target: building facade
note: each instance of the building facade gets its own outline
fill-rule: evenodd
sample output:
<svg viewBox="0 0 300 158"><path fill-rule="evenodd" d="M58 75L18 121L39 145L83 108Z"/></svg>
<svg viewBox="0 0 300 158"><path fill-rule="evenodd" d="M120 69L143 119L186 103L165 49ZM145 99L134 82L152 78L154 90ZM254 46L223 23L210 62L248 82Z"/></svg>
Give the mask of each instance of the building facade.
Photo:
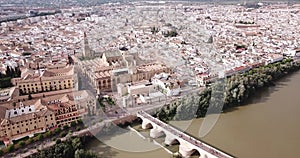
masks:
<svg viewBox="0 0 300 158"><path fill-rule="evenodd" d="M37 133L41 133L49 130L68 125L79 120L83 115L88 114L94 114L96 109L96 102L87 91L79 91L72 93L67 93L63 95L56 95L38 99L25 101L26 102L20 102L16 105L7 104L0 106L0 140L12 142L12 140L16 140L28 136L30 137Z"/></svg>
<svg viewBox="0 0 300 158"><path fill-rule="evenodd" d="M33 71L29 70L26 72L24 72L20 78L16 78L12 79L12 81L13 85L17 86L19 89L21 95L26 94L30 94L44 92L60 90L72 88L74 88L74 77L75 79L74 72L74 68L73 66L69 66L62 69L39 70L37 70Z"/></svg>

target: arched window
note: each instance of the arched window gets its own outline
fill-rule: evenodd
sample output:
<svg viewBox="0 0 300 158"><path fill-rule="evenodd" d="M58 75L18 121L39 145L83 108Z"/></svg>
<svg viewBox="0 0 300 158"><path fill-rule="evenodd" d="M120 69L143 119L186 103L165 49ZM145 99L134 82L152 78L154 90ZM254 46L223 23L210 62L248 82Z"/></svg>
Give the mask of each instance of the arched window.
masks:
<svg viewBox="0 0 300 158"><path fill-rule="evenodd" d="M103 80L103 87L106 87L106 80Z"/></svg>

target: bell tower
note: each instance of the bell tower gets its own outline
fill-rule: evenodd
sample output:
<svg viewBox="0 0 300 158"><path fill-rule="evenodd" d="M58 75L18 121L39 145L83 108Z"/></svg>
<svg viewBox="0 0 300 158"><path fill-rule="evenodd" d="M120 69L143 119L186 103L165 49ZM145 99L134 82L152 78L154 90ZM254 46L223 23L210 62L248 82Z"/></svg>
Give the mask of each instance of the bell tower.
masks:
<svg viewBox="0 0 300 158"><path fill-rule="evenodd" d="M85 31L84 33L84 44L83 57L91 57L91 52L88 41L87 36Z"/></svg>

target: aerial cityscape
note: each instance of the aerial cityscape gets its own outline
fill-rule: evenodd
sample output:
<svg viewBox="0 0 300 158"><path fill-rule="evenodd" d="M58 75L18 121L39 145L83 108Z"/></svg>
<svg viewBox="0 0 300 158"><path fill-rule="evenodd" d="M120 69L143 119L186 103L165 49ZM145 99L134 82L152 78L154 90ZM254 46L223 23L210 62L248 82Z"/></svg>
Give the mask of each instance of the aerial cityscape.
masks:
<svg viewBox="0 0 300 158"><path fill-rule="evenodd" d="M93 1L67 0L34 1L18 0L14 1L0 0L0 156L7 158L53 158L104 158L177 157L206 158L297 157L300 153L298 149L300 128L298 110L300 110L298 93L300 78L300 4L296 1L133 1Z"/></svg>

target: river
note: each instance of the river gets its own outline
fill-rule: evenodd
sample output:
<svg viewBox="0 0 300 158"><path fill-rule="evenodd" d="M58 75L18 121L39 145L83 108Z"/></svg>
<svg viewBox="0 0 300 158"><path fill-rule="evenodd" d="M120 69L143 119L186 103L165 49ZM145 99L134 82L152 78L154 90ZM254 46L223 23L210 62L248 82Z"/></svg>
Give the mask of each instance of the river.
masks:
<svg viewBox="0 0 300 158"><path fill-rule="evenodd" d="M300 145L300 115L298 114L300 111L300 97L299 93L300 87L300 72L297 72L282 79L276 82L276 86L267 88L257 93L246 105L233 109L222 114L213 128L202 140L227 152L236 157L247 158L266 158L299 157L300 153L299 147ZM95 139L88 144L88 148L98 153L101 157L114 158L150 158L157 157L161 158L166 157L173 157L161 148L150 152L126 152L107 146ZM187 132L194 136L198 137L199 129L203 119L195 119L189 127ZM123 137L127 139L124 143L125 144L131 140L134 142L134 140L125 135L118 137ZM172 122L172 124L181 124L185 122Z"/></svg>

